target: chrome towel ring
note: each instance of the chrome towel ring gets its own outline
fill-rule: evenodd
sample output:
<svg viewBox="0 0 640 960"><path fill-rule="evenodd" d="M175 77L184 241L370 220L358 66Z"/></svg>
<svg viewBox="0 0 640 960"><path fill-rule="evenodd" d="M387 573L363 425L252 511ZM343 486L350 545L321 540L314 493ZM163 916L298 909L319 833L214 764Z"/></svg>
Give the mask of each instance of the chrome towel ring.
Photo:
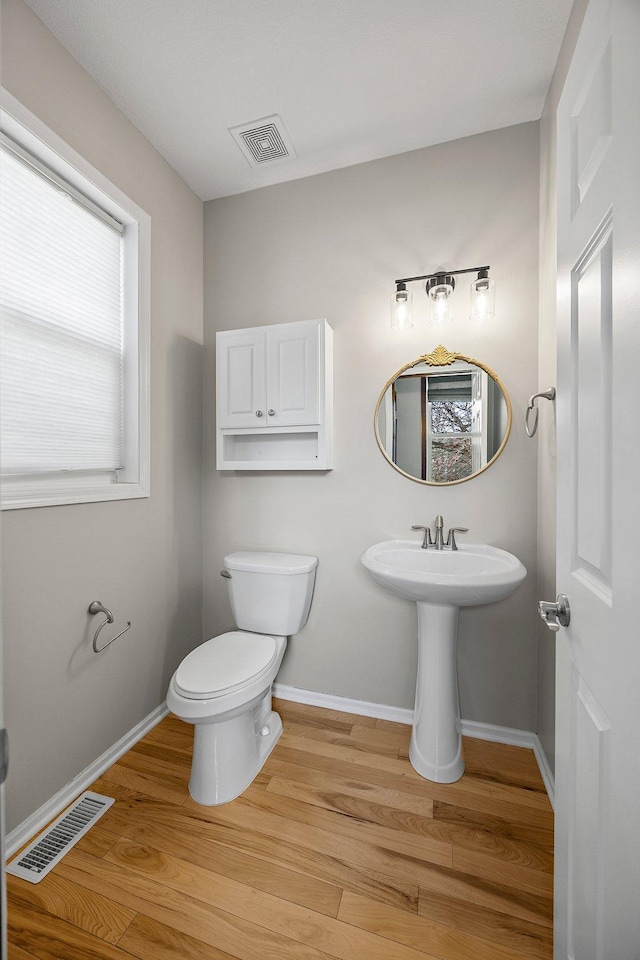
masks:
<svg viewBox="0 0 640 960"><path fill-rule="evenodd" d="M535 402L539 398L544 398L554 402L557 391L552 387L546 391L534 394L530 398L528 406L526 410L525 419L525 430L528 437L532 438L537 432L539 413L539 409ZM530 424L530 415L533 410L536 413L532 424Z"/></svg>
<svg viewBox="0 0 640 960"><path fill-rule="evenodd" d="M91 602L88 608L88 612L92 615L103 613L106 615L106 619L102 622L96 631L93 640L93 649L95 653L99 653L129 630L131 626L131 621L127 621L125 628L119 633L100 647L97 646L98 638L100 633L106 624L110 624L114 622L114 617L110 610L103 605L99 599Z"/></svg>

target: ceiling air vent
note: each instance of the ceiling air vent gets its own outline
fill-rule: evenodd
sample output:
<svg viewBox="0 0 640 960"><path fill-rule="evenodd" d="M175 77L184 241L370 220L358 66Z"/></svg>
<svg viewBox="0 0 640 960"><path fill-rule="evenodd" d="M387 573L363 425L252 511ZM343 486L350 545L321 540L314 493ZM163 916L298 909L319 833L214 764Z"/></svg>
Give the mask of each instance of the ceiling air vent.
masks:
<svg viewBox="0 0 640 960"><path fill-rule="evenodd" d="M297 157L279 115L273 115L228 129L250 164L256 168Z"/></svg>
<svg viewBox="0 0 640 960"><path fill-rule="evenodd" d="M33 883L38 883L87 832L96 821L114 803L114 799L87 791L41 835L34 840L6 869L6 873L19 877Z"/></svg>

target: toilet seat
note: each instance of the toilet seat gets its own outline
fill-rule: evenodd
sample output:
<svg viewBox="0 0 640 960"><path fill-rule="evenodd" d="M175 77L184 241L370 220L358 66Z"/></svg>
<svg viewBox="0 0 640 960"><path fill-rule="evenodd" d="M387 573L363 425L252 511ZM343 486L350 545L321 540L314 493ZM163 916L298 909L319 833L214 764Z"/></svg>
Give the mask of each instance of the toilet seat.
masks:
<svg viewBox="0 0 640 960"><path fill-rule="evenodd" d="M245 631L232 631L213 638L197 647L183 660L175 674L175 687L177 692L188 699L202 700L216 698L239 690L268 671L279 653L274 636L250 633Z"/></svg>

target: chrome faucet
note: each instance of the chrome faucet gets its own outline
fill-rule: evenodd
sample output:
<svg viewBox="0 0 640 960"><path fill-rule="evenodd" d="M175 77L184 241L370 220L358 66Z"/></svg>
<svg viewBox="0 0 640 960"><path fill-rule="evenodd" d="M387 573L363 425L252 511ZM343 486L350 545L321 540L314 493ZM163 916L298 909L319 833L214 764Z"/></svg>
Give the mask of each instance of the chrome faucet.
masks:
<svg viewBox="0 0 640 960"><path fill-rule="evenodd" d="M454 551L458 550L455 538L455 534L459 532L468 532L468 528L454 527L449 529L446 541L445 542L443 533L444 525L442 515L438 515L435 520L435 538L432 539L431 530L429 527L418 525L412 525L411 529L424 531L423 541L421 546L423 550L431 547L440 551L447 549Z"/></svg>

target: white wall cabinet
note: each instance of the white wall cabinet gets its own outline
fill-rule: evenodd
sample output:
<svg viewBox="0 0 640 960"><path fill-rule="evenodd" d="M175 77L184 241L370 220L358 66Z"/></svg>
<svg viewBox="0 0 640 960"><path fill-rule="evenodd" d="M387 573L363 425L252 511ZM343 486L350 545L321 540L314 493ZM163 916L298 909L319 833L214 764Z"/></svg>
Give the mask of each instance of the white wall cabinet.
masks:
<svg viewBox="0 0 640 960"><path fill-rule="evenodd" d="M221 470L326 470L332 468L332 330L325 320L312 320L245 329L218 332L216 336L217 400L217 468Z"/></svg>

